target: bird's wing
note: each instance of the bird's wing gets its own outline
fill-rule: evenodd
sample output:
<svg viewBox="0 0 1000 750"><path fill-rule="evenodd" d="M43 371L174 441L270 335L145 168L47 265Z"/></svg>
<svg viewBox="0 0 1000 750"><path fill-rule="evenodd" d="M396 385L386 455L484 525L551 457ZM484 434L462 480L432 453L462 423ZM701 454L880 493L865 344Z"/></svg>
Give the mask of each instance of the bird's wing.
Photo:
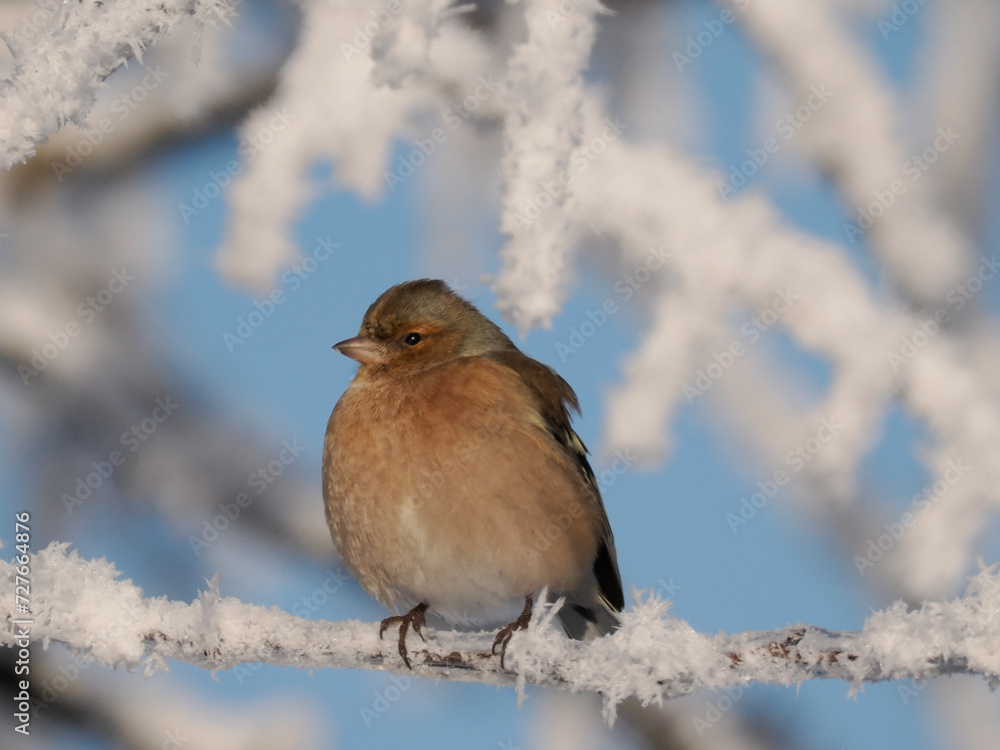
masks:
<svg viewBox="0 0 1000 750"><path fill-rule="evenodd" d="M569 408L579 412L579 404L576 396L569 384L551 368L514 349L490 352L485 356L515 372L535 396L537 405L552 436L571 458L590 486L600 511L603 528L602 538L593 567L602 603L612 612L620 612L624 607L624 598L612 532L602 500L597 480L587 458L588 450L571 425Z"/></svg>

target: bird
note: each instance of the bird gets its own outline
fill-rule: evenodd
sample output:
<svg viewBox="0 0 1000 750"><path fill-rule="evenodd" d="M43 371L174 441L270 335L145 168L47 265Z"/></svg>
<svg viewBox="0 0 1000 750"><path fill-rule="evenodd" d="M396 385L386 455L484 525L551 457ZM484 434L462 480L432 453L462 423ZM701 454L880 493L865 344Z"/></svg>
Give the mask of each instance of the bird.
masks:
<svg viewBox="0 0 1000 750"><path fill-rule="evenodd" d="M417 279L390 287L366 311L357 336L338 342L333 349L359 362L357 373L332 410L324 440L322 482L326 519L340 557L363 589L394 614L381 621L379 638L392 626L398 626L398 651L407 667L413 670L405 643L409 629L422 637L428 611L455 627L501 627L492 643L492 655L499 653L501 670L512 634L528 627L535 596L547 589L550 599L566 597L558 615L569 638L590 640L618 629L624 598L612 531L585 445L571 426L571 411L580 412L577 394L552 368L524 354L499 327L440 279Z"/></svg>

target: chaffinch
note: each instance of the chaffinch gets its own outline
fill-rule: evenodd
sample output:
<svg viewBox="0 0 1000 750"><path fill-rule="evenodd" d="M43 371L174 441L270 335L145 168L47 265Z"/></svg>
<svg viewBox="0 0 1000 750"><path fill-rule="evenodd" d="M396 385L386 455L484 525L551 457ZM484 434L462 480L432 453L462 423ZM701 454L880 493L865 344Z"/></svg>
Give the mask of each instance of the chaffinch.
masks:
<svg viewBox="0 0 1000 750"><path fill-rule="evenodd" d="M327 428L323 459L323 489L327 522L342 559L364 589L393 612L407 612L381 621L380 638L390 626L399 625L398 651L409 668L405 639L410 627L420 635L428 609L452 624L485 626L509 622L495 637L492 650L503 657L513 632L527 627L534 595L546 586L551 595L567 597L558 615L568 635L587 640L616 629L624 602L612 533L585 447L570 425L569 408L580 411L574 391L553 369L523 354L497 326L440 280L404 282L387 290L368 308L357 336L338 343L333 348L361 363L357 374L333 410Z"/></svg>

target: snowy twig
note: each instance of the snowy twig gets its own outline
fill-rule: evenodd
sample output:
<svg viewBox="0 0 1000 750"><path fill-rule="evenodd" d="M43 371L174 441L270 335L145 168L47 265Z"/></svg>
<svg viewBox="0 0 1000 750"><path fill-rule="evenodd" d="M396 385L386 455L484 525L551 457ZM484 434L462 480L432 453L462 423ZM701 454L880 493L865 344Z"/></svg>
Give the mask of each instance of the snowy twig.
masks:
<svg viewBox="0 0 1000 750"><path fill-rule="evenodd" d="M553 623L554 606L537 607L530 629L512 640L505 671L490 653L493 634L426 630L426 642L411 635L414 674L424 677L523 686L529 683L603 694L608 720L613 720L616 704L633 695L646 704L686 694L700 688L720 688L754 681L787 684L822 678L843 679L855 689L863 683L910 678L923 679L957 673L983 675L995 687L1000 673L1000 576L991 568L972 578L964 598L908 611L901 602L871 616L860 631L839 633L801 624L774 631L711 635L699 634L683 621L665 615L668 603L657 600L637 601L617 633L589 644L568 640ZM279 610L219 597L217 580L191 604L141 596L141 591L105 560L87 561L63 544L54 544L30 558L30 614L15 612L15 564L0 563L3 585L0 615L8 624L0 643L15 646L23 627L32 642L61 642L108 666L145 667L148 675L172 659L214 670L252 663L305 667L346 667L407 673L392 638L380 642L375 623L309 621Z"/></svg>
<svg viewBox="0 0 1000 750"><path fill-rule="evenodd" d="M894 89L882 76L873 59L849 33L830 6L820 0L760 0L751 4L740 0L724 0L795 90L797 103L812 102L811 93L824 88L831 99L816 108L804 130L809 150L826 170L849 206L853 225L845 223L847 239L853 244L861 233L859 214L888 189L900 192L899 198L866 232L886 269L913 299L922 304L939 303L951 286L969 273L972 252L967 240L924 189L929 180L915 185L909 170L917 168L912 160L927 144L921 143L915 154L909 152L900 136L901 119ZM912 264L913 252L920 252L926 263ZM945 149L963 133L949 135L949 144L939 139ZM934 128L950 128L955 122L935 122ZM920 175L931 167L921 162Z"/></svg>
<svg viewBox="0 0 1000 750"><path fill-rule="evenodd" d="M460 100L476 89L492 94L492 85L483 89L481 74L488 74L486 48L457 20L455 11L446 0L426 0L408 3L303 3L302 31L297 46L280 73L278 86L268 106L251 113L240 127L241 142L259 144L259 148L241 149L242 167L228 195L232 211L216 264L228 280L256 290L269 290L278 272L301 254L289 227L314 194L314 187L305 178L316 163L333 162L335 183L367 199L376 199L387 186L392 191L438 150L452 128L434 128L413 143L416 152L389 164L395 138L412 133L416 122L439 107L452 111L456 91ZM274 129L275 113L283 113L286 122Z"/></svg>
<svg viewBox="0 0 1000 750"><path fill-rule="evenodd" d="M571 185L578 166L571 163L582 145L583 107L587 92L582 73L586 69L597 28L596 17L607 10L596 0L579 4L566 14L554 1L534 0L525 4L526 41L513 48L508 64L508 89L504 98L507 110L504 120L506 147L502 166L506 181L501 227L509 239L501 254L504 268L493 286L500 298L499 307L524 331L538 324L549 325L559 309L568 270L569 253L579 229L571 220L570 209L574 202Z"/></svg>
<svg viewBox="0 0 1000 750"><path fill-rule="evenodd" d="M68 122L74 122L82 127L104 79L132 58L142 61L142 50L182 19L194 15L202 24L225 18L231 8L225 0L167 0L151 5L141 0L106 0L102 2L88 2L55 4L32 16L44 20L44 28L33 27L32 39L15 33L3 37L14 56L14 78L0 84L0 169L6 169L34 154L35 146Z"/></svg>

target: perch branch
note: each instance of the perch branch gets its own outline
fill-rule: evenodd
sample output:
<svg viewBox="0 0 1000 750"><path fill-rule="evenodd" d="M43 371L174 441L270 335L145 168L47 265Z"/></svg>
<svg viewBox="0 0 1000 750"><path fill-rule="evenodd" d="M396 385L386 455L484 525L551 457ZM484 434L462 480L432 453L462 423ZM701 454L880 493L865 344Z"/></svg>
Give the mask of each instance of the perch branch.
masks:
<svg viewBox="0 0 1000 750"><path fill-rule="evenodd" d="M553 622L557 605L536 606L529 630L515 635L507 654L507 671L491 653L493 632L465 633L427 629L425 642L411 634L409 644L413 676L523 686L531 684L602 693L610 719L617 703L632 695L644 702L657 702L702 688L721 688L753 682L792 684L814 679L841 679L856 689L864 683L959 674L983 675L995 688L1000 672L1000 577L990 568L971 579L965 597L909 610L901 602L870 616L859 632L837 632L801 624L771 631L710 635L697 633L684 622L666 615L668 602L638 599L616 634L588 643L570 641ZM17 647L25 642L60 642L109 666L144 667L149 675L172 659L215 671L253 662L284 666L371 669L410 674L396 652L394 638L379 640L377 623L317 621L299 618L274 607L253 605L219 595L217 578L191 604L147 597L108 562L82 559L65 544L54 544L30 558L30 613L15 611L15 563L0 561L0 616L7 622L0 643Z"/></svg>

